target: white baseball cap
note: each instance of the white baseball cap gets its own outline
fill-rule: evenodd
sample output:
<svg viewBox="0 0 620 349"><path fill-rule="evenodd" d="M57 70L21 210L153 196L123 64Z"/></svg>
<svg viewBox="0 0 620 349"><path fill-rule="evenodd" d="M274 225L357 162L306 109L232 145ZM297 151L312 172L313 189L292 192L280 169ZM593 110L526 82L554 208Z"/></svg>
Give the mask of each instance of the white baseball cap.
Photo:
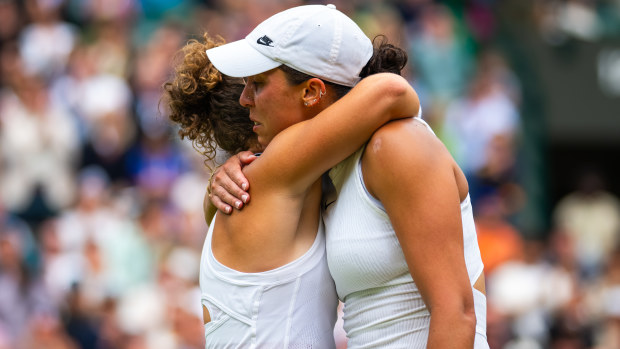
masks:
<svg viewBox="0 0 620 349"><path fill-rule="evenodd" d="M244 77L259 74L284 64L298 71L338 84L353 87L359 80L359 74L373 54L373 47L370 40L352 20L331 5L307 5L295 7L276 14L261 23L243 39L210 49L206 52L213 65L223 74L234 77Z"/></svg>

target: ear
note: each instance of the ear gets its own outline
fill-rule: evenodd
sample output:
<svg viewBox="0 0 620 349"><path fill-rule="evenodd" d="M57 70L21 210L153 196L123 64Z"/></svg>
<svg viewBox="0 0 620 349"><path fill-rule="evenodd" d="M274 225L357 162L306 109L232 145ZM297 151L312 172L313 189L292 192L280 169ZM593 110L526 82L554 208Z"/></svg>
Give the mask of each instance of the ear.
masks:
<svg viewBox="0 0 620 349"><path fill-rule="evenodd" d="M325 95L326 91L326 87L324 83L321 79L317 78L311 78L305 82L304 90L303 88L302 93L302 98L304 106L311 107L317 105L321 102L321 98Z"/></svg>

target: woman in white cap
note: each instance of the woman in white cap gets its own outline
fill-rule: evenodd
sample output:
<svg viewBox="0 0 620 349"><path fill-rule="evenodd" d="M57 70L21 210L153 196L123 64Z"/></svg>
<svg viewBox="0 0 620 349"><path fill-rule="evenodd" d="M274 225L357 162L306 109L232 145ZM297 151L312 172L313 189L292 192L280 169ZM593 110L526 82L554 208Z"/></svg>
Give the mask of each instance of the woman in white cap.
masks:
<svg viewBox="0 0 620 349"><path fill-rule="evenodd" d="M488 348L486 337L486 303L483 272L465 176L445 148L420 118L392 121L376 131L368 142L329 172L338 195L327 195L323 210L326 232L328 263L339 297L344 303L344 325L351 348ZM306 158L307 154L323 147L323 157L331 159L336 149L334 140L323 140L315 134L328 131L307 122L289 127L284 133L296 139L287 148L281 147L280 138L263 132L267 122L287 120L287 125L296 122L285 115L299 100L299 95L274 90L270 73L262 73L267 69L294 70L342 85L353 82L339 79L351 66L332 63L325 66L307 50L319 50L331 58L356 52L355 56L365 61L368 56L360 53L359 43L346 47L334 47L324 34L331 31L343 33L333 28L334 18L309 23L283 11L260 25L243 40L210 50L208 54L216 68L228 75L250 77L240 100L248 108L261 144L282 149L271 154L279 159L267 175L277 182L280 175L290 175L288 161L292 158ZM211 189L219 196L212 201L221 209L229 209L228 202L240 209L242 200L248 202L247 186L252 183L252 203L228 217L234 217L254 207L267 205L276 225L279 210L260 197L264 192L255 186L265 183L255 179L257 173L246 166L244 173L249 182L234 169L240 164L234 159L227 163L225 171L218 171ZM306 100L311 109L321 98L322 87L310 89L316 78L306 80L302 95L305 99L311 90L319 91ZM343 111L334 109L334 115L354 110L358 117L368 116L368 110L343 103L357 88L342 99ZM354 117L345 124L334 118L330 128L344 133L359 125ZM309 163L294 175L307 177L310 168L324 170L328 161ZM252 225L251 220L238 219L239 227ZM257 245L247 251L255 254ZM378 97L371 105L383 102ZM366 78L357 87L371 81ZM274 231L272 239L281 239ZM322 12L338 12L333 8ZM312 139L322 140L319 145Z"/></svg>
<svg viewBox="0 0 620 349"><path fill-rule="evenodd" d="M242 105L249 107L249 115L262 155L244 171L252 183L253 202L240 212L230 215L215 215L204 243L200 275L201 295L205 320L206 347L211 348L334 348L333 328L336 318L337 294L327 266L323 225L320 215L321 175L358 148L383 124L393 119L416 115L420 104L415 92L403 78L395 74L376 74L357 84L361 72L373 53L372 44L352 21L333 7L321 6L303 6L283 12L260 24L248 37L250 44L237 42L207 50L208 58L195 54L195 44L188 46L184 62L176 71L177 79L165 85L173 120L182 126L181 131L200 146L213 141L231 150L253 144L254 140L245 133L244 124L236 118L225 120L224 109L236 115L241 113L227 104L238 85L234 79L220 74L212 65L223 61L229 76L250 76L240 99ZM307 62L296 68L322 77L310 77L270 59L258 59L257 47L264 47L291 57L304 56ZM385 57L375 68L367 68L368 73L393 69L388 66L396 62L396 72L404 65L403 57ZM245 58L250 58L251 65L238 66ZM225 140L242 135L230 144ZM241 125L241 130L234 130L231 125ZM207 147L207 157L213 154Z"/></svg>

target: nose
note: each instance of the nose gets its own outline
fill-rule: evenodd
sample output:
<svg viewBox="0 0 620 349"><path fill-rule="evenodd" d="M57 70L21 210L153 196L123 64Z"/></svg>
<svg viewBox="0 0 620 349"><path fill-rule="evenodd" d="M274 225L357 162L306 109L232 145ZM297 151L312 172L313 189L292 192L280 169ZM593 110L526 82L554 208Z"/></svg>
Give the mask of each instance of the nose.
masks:
<svg viewBox="0 0 620 349"><path fill-rule="evenodd" d="M252 84L247 82L241 94L239 99L239 103L244 107L248 107L253 106L254 96L254 92L252 88Z"/></svg>

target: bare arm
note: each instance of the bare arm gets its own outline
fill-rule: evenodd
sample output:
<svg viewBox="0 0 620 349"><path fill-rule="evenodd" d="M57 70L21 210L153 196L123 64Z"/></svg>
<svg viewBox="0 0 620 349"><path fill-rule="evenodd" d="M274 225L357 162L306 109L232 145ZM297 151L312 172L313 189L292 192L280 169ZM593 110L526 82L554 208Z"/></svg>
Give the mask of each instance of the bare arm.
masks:
<svg viewBox="0 0 620 349"><path fill-rule="evenodd" d="M394 74L376 74L363 80L343 98L312 119L292 126L276 137L267 151L268 157L278 159L278 164L272 167L276 172L271 174L272 178L292 178L300 183L297 188L304 188L322 173L346 157L364 143L376 129L389 120L417 114L419 107L419 101L415 92L403 78ZM212 201L217 208L225 213L230 213L233 207L240 209L249 199L249 192L241 186L249 187L249 183L240 170L246 163L231 158L216 172L210 185L213 193ZM293 159L284 164L280 159Z"/></svg>
<svg viewBox="0 0 620 349"><path fill-rule="evenodd" d="M291 195L301 194L325 172L352 153L368 140L377 129L388 121L416 115L419 109L419 101L416 93L405 79L395 74L383 73L373 75L364 79L346 95L312 118L292 125L274 137L259 159L247 168L246 173L249 179L253 174L254 180L274 189L283 189Z"/></svg>
<svg viewBox="0 0 620 349"><path fill-rule="evenodd" d="M473 348L476 323L472 291L464 257L462 225L460 211L460 199L467 188L459 188L455 174L454 162L442 143L415 120L394 121L377 131L367 147L362 162L365 183L370 193L382 202L391 221L402 248L412 276L431 314L428 348Z"/></svg>

